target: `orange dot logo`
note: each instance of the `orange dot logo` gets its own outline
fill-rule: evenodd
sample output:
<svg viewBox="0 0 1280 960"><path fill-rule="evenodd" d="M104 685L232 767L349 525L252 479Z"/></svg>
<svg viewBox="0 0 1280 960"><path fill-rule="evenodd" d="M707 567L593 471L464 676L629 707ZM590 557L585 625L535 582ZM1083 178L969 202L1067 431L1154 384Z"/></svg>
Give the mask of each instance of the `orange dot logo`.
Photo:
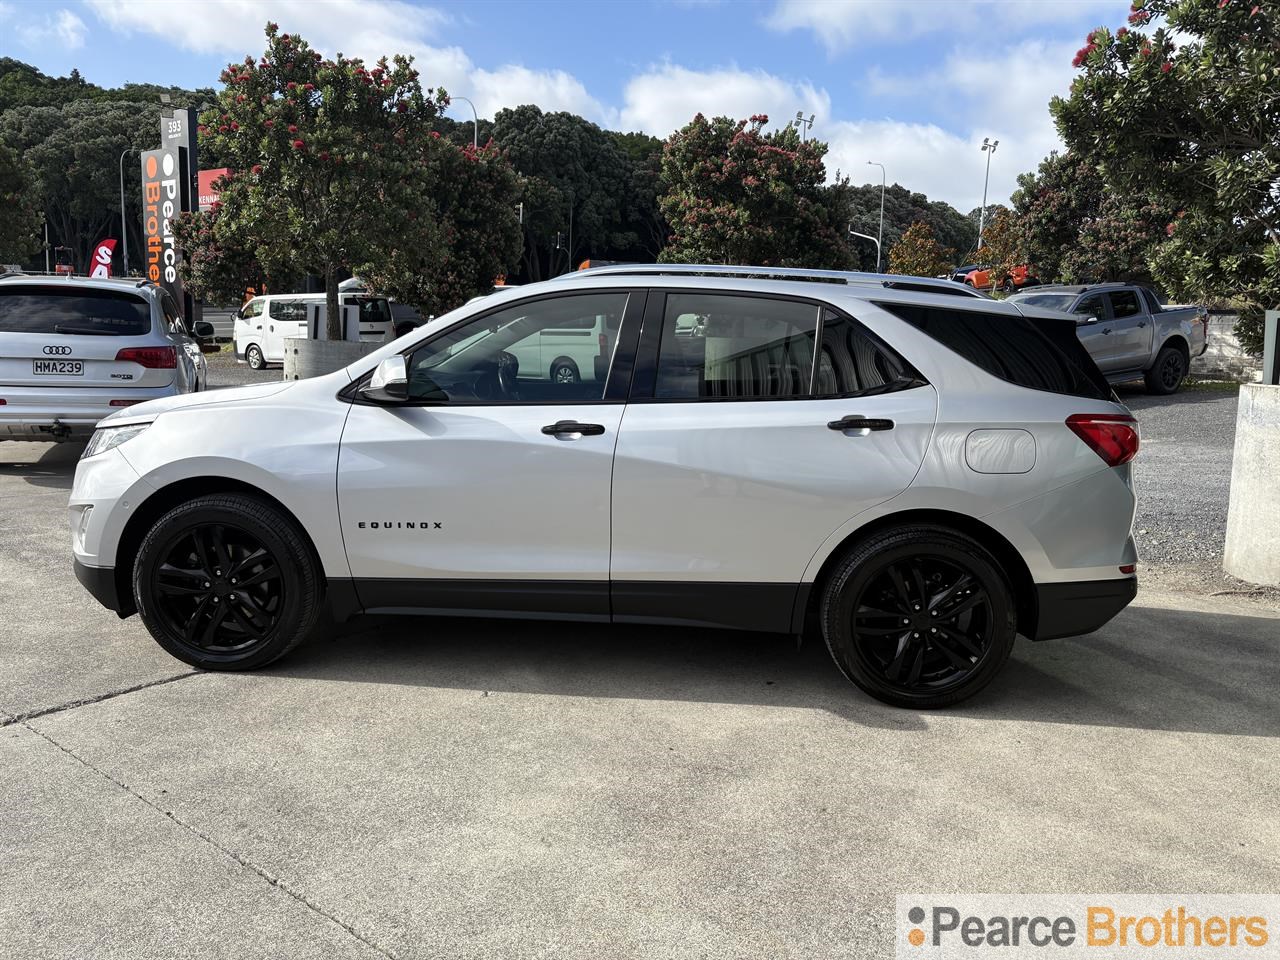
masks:
<svg viewBox="0 0 1280 960"><path fill-rule="evenodd" d="M924 944L925 936L923 929L918 928L913 928L908 935L908 940L911 945L918 947Z"/></svg>
<svg viewBox="0 0 1280 960"><path fill-rule="evenodd" d="M148 156L146 160L146 170L147 176L150 180L156 176L157 168L156 158L153 156Z"/></svg>
<svg viewBox="0 0 1280 960"><path fill-rule="evenodd" d="M925 940L925 935L924 930L915 925L909 932L907 936L908 941L912 946L919 947L923 945ZM921 924L925 918L925 911L921 907L917 906L911 908L908 912L907 917L910 923L914 925Z"/></svg>

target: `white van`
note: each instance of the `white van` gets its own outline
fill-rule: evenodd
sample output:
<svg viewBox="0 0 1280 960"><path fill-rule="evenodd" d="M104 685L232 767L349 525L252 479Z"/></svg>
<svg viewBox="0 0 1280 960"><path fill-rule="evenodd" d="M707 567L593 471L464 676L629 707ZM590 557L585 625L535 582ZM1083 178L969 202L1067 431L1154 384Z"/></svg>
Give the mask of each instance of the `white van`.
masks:
<svg viewBox="0 0 1280 960"><path fill-rule="evenodd" d="M521 378L559 383L599 383L605 377L615 335L621 319L617 314L588 315L567 317L540 331L538 336L527 338L507 350L517 358Z"/></svg>
<svg viewBox="0 0 1280 960"><path fill-rule="evenodd" d="M283 363L286 338L308 336L307 321L307 304L325 303L325 293L309 294L271 294L255 297L243 305L237 314L234 325L235 357L257 371L271 363ZM379 342L393 339L393 318L387 298L358 292L341 292L339 296L340 307L359 306L360 341Z"/></svg>

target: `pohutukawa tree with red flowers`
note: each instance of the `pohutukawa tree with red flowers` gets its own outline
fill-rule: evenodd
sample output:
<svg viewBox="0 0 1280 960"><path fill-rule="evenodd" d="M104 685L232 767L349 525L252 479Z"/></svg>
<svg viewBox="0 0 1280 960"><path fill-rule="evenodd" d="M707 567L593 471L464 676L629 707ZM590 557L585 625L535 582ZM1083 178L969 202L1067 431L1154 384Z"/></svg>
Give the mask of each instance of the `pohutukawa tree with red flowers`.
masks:
<svg viewBox="0 0 1280 960"><path fill-rule="evenodd" d="M1280 305L1280 96L1280 8L1275 0L1136 0L1124 27L1094 30L1074 59L1079 72L1067 98L1055 98L1051 106L1060 133L1074 156L1101 171L1111 192L1147 198L1155 205L1175 212L1164 226L1169 239L1151 253L1153 274L1178 300L1232 298L1243 305L1238 330L1247 346L1260 350L1261 310Z"/></svg>
<svg viewBox="0 0 1280 960"><path fill-rule="evenodd" d="M338 273L386 260L402 237L411 232L419 245L435 243L435 235L423 228L433 220L422 194L422 158L431 145L431 123L449 102L443 90L423 90L409 57L383 58L370 69L359 58L323 57L298 36L280 33L275 23L266 25L267 49L257 62L251 57L225 68L216 105L201 115L200 136L209 138L236 173L227 184L213 230L251 245L254 257L268 275L311 274L325 278L329 338L342 337L338 303ZM198 232L199 217L184 231Z"/></svg>

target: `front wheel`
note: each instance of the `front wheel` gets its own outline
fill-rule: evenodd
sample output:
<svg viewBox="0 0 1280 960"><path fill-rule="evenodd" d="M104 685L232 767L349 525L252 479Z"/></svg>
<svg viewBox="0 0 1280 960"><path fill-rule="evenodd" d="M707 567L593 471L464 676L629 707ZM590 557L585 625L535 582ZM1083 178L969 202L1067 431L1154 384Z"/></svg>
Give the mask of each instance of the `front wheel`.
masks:
<svg viewBox="0 0 1280 960"><path fill-rule="evenodd" d="M322 583L318 561L293 520L273 505L248 495L216 494L194 498L175 507L158 520L144 537L133 568L133 593L141 619L158 644L175 657L199 668L221 670L253 669L272 662L296 646L314 627L321 605Z"/></svg>
<svg viewBox="0 0 1280 960"><path fill-rule="evenodd" d="M1160 351L1154 363L1144 376L1147 392L1156 395L1169 395L1175 393L1180 387L1188 372L1189 364L1187 356L1178 346L1166 345Z"/></svg>
<svg viewBox="0 0 1280 960"><path fill-rule="evenodd" d="M250 368L254 370L260 370L265 369L266 365L265 357L260 348L256 344L251 344L245 351L246 360Z"/></svg>
<svg viewBox="0 0 1280 960"><path fill-rule="evenodd" d="M550 375L552 382L564 384L575 384L580 382L580 373L575 363L571 360L563 359L557 361L551 366Z"/></svg>
<svg viewBox="0 0 1280 960"><path fill-rule="evenodd" d="M1016 609L1008 579L991 553L975 540L946 528L922 525L891 529L873 535L852 549L830 576L822 597L821 623L829 651L842 672L866 693L890 705L920 709L944 707L967 699L989 684L1010 656L1016 632Z"/></svg>

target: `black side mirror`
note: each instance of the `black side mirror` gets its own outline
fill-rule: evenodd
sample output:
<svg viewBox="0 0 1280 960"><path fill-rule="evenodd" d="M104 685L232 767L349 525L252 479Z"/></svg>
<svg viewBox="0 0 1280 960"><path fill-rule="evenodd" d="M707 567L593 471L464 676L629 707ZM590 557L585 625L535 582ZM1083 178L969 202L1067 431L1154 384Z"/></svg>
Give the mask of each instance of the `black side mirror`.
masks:
<svg viewBox="0 0 1280 960"><path fill-rule="evenodd" d="M195 337L201 339L205 339L214 337L216 332L212 323L204 320L195 322L193 328Z"/></svg>

